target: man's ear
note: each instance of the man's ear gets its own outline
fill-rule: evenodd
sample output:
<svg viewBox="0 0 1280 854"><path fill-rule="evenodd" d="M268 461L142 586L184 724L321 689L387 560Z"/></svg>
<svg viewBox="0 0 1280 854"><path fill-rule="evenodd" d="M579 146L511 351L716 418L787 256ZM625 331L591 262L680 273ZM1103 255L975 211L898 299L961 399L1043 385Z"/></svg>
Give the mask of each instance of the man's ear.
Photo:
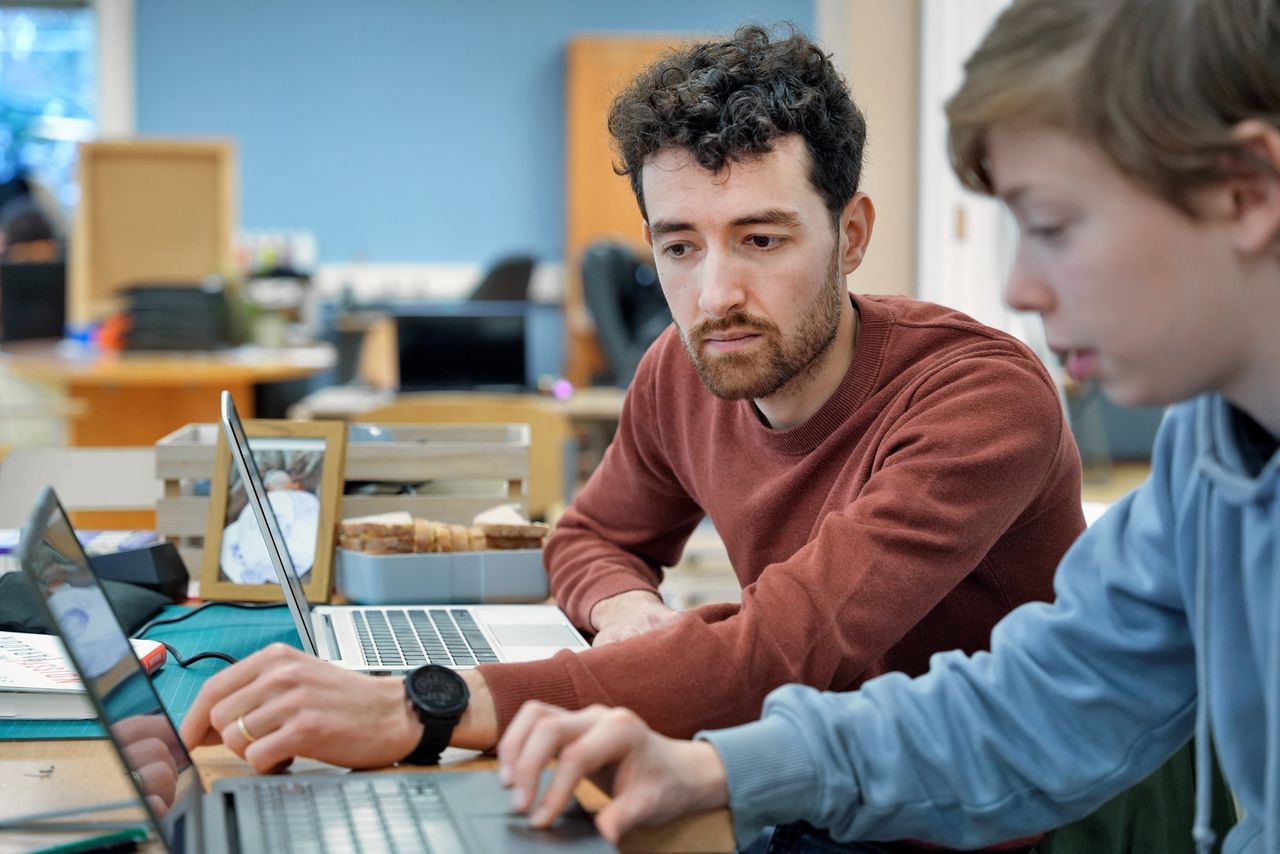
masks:
<svg viewBox="0 0 1280 854"><path fill-rule="evenodd" d="M653 243L652 239L652 235L649 224L646 219L642 223L642 233L645 241L651 248Z"/></svg>
<svg viewBox="0 0 1280 854"><path fill-rule="evenodd" d="M1241 175L1227 180L1226 189L1229 194L1235 246L1239 251L1252 254L1280 251L1280 129L1263 120L1251 119L1238 124L1231 134L1255 159Z"/></svg>
<svg viewBox="0 0 1280 854"><path fill-rule="evenodd" d="M865 192L857 192L848 202L841 214L838 237L841 241L840 260L842 274L847 275L857 269L862 262L871 237L875 219L875 209L869 197Z"/></svg>

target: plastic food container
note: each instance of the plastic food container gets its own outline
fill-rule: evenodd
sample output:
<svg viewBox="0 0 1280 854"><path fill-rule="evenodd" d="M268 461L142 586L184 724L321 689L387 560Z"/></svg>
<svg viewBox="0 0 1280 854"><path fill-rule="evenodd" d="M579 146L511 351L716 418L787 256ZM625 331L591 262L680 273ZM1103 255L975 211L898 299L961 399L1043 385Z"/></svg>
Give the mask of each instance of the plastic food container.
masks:
<svg viewBox="0 0 1280 854"><path fill-rule="evenodd" d="M337 548L335 590L355 604L436 604L527 603L544 601L550 595L540 549L377 555Z"/></svg>

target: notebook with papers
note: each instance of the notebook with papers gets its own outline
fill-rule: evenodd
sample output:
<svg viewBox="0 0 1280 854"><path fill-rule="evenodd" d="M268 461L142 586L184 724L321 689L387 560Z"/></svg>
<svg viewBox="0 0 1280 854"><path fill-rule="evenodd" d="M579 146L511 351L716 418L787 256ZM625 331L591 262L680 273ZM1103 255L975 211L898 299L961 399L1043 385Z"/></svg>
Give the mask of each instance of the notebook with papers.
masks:
<svg viewBox="0 0 1280 854"><path fill-rule="evenodd" d="M107 801L0 821L0 830L145 828L170 852L334 851L523 852L566 851L588 853L612 851L579 807L572 808L550 831L536 831L509 809L510 793L501 787L494 772L347 773L335 770L272 776L247 776L220 780L206 793L192 759L135 654L52 489L43 490L18 549L19 563L39 595L34 598L61 639L127 775L99 782Z"/></svg>
<svg viewBox="0 0 1280 854"><path fill-rule="evenodd" d="M253 452L230 394L222 391L220 421L269 553L305 651L352 670L382 673L405 672L430 662L462 670L485 663L525 661L546 658L563 649L584 650L589 645L560 609L550 605L400 606L310 606L272 509Z"/></svg>

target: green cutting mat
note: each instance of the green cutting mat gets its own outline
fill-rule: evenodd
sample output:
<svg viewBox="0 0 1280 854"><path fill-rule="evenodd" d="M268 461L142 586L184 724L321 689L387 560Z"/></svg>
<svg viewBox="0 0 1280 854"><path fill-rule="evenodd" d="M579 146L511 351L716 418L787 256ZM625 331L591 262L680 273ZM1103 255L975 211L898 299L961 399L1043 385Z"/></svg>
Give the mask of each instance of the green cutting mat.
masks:
<svg viewBox="0 0 1280 854"><path fill-rule="evenodd" d="M275 641L300 646L297 634L287 609L283 607L254 610L214 606L182 622L156 627L146 633L146 639L167 642L185 659L204 651L220 651L240 660ZM206 679L230 665L217 659L206 659L182 669L170 658L152 680L167 710L176 723L180 723ZM26 721L0 720L0 740L30 740L103 738L103 731L96 720L63 721ZM179 615L192 609L186 606L168 606L160 616L165 618Z"/></svg>

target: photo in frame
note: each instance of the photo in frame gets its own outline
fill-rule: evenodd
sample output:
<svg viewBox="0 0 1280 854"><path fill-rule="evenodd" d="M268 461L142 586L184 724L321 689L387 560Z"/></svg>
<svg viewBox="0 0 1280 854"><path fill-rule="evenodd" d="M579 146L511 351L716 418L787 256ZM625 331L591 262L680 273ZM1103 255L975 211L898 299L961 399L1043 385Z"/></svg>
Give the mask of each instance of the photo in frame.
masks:
<svg viewBox="0 0 1280 854"><path fill-rule="evenodd" d="M309 603L327 603L331 593L335 527L342 499L345 466L346 424L340 421L247 420L245 428L269 501ZM283 600L282 592L240 474L233 463L225 434L218 431L200 583L200 597L206 599L267 602Z"/></svg>

